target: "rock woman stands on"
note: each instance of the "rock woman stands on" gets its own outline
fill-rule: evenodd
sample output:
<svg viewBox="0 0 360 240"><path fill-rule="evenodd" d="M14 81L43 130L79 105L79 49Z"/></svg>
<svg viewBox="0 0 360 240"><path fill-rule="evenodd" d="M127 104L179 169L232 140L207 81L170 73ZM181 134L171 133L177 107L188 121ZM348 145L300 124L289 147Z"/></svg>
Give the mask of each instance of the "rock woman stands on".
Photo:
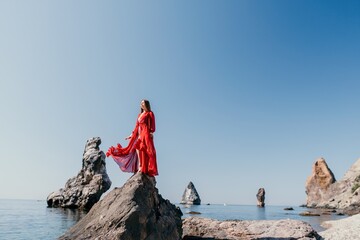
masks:
<svg viewBox="0 0 360 240"><path fill-rule="evenodd" d="M158 175L158 172L156 158L156 151L154 145L153 138L153 134L155 131L155 118L154 114L151 110L150 103L148 100L142 100L140 106L141 110L136 122L136 125L130 136L126 138L126 140L130 139L128 146L123 148L119 143L115 147L111 146L106 153L107 157L111 156L118 165L123 172L141 172L146 174L150 176L154 176Z"/></svg>

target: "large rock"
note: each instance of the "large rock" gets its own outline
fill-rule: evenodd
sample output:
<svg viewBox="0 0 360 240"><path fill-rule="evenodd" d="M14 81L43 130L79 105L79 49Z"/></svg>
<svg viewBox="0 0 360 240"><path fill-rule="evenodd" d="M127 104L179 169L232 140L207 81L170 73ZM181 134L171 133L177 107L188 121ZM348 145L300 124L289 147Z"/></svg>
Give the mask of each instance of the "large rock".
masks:
<svg viewBox="0 0 360 240"><path fill-rule="evenodd" d="M323 201L328 198L328 194L327 191L331 184L333 184L336 180L333 173L332 172L329 168L325 160L326 159L320 158L314 163L311 176L309 176L306 182L307 205L308 206L316 205L318 203Z"/></svg>
<svg viewBox="0 0 360 240"><path fill-rule="evenodd" d="M98 137L88 139L86 143L82 161L82 168L76 177L70 178L66 183L64 188L50 194L47 198L47 203L49 207L78 208L88 210L100 199L101 195L109 189L111 185L111 182L106 171L105 156L104 152L99 149L99 145L101 144L101 139Z"/></svg>
<svg viewBox="0 0 360 240"><path fill-rule="evenodd" d="M360 214L358 214L347 218L338 220L328 221L322 223L322 226L329 229L319 233L324 239L329 240L349 240L360 239Z"/></svg>
<svg viewBox="0 0 360 240"><path fill-rule="evenodd" d="M182 231L181 210L167 200L165 200L158 194L158 190L155 186L155 178L140 173L136 173L120 188L116 188L110 192L90 210L88 214L62 236L60 240L94 239L101 240L115 239L128 240L166 240L170 239L174 240L181 239Z"/></svg>
<svg viewBox="0 0 360 240"><path fill-rule="evenodd" d="M360 159L355 162L340 181L336 181L331 171L328 167L324 159L320 159L313 165L313 173L308 179L306 183L307 203L307 207L328 208L344 209L344 210L348 209L354 214L360 211L358 207L360 204Z"/></svg>
<svg viewBox="0 0 360 240"><path fill-rule="evenodd" d="M246 221L236 220L238 221L220 221L203 218L192 217L184 219L183 224L183 239L230 239L239 239L246 240L265 239L300 240L321 239L317 233L308 223L300 221L287 219L288 220L268 220Z"/></svg>
<svg viewBox="0 0 360 240"><path fill-rule="evenodd" d="M258 191L257 196L256 194L257 200L257 206L262 207L266 206L265 205L265 190L264 188L260 188Z"/></svg>
<svg viewBox="0 0 360 240"><path fill-rule="evenodd" d="M199 205L201 204L201 200L199 195L193 183L191 181L186 188L183 194L182 199L180 203L182 204L191 205Z"/></svg>

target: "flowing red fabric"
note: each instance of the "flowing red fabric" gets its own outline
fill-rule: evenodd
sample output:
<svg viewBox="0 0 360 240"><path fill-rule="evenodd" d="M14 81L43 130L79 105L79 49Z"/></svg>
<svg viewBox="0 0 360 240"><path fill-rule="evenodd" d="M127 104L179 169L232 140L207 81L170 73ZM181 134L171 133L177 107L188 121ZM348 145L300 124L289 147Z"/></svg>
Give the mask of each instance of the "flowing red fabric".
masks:
<svg viewBox="0 0 360 240"><path fill-rule="evenodd" d="M152 133L155 132L155 117L152 111L146 111L138 115L135 128L132 133L128 146L123 148L119 143L116 147L112 146L111 145L106 154L108 158L110 155L119 166L122 171L127 172L134 172L138 171L138 165L140 165L141 172L146 174L150 176L154 176L158 175L157 163L156 158L156 151L154 146L153 137ZM139 156L137 155L136 150L139 152ZM138 160L140 160L140 164L138 164Z"/></svg>

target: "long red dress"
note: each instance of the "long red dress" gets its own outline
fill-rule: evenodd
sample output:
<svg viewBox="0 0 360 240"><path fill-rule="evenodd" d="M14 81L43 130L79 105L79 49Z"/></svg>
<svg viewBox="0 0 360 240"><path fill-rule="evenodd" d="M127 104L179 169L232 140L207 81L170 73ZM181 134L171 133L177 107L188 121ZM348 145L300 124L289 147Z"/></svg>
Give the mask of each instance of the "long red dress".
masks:
<svg viewBox="0 0 360 240"><path fill-rule="evenodd" d="M134 172L138 171L138 156L135 150L139 151L140 164L141 172L146 174L150 176L154 176L158 175L157 163L156 158L156 151L154 146L153 137L152 133L155 132L155 117L152 111L145 111L138 115L135 127L132 133L128 146L123 148L119 143L116 147L112 146L109 148L106 154L107 157L111 156L114 160L119 166L122 171L127 172Z"/></svg>

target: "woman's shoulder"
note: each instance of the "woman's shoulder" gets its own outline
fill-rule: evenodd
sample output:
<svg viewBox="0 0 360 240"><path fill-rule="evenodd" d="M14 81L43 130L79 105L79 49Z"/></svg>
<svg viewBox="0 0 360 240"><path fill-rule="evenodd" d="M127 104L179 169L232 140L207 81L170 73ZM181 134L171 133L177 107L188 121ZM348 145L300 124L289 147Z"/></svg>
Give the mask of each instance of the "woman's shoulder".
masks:
<svg viewBox="0 0 360 240"><path fill-rule="evenodd" d="M142 117L140 118L147 117L154 117L154 113L151 111L147 111L140 113L138 116L138 118Z"/></svg>

